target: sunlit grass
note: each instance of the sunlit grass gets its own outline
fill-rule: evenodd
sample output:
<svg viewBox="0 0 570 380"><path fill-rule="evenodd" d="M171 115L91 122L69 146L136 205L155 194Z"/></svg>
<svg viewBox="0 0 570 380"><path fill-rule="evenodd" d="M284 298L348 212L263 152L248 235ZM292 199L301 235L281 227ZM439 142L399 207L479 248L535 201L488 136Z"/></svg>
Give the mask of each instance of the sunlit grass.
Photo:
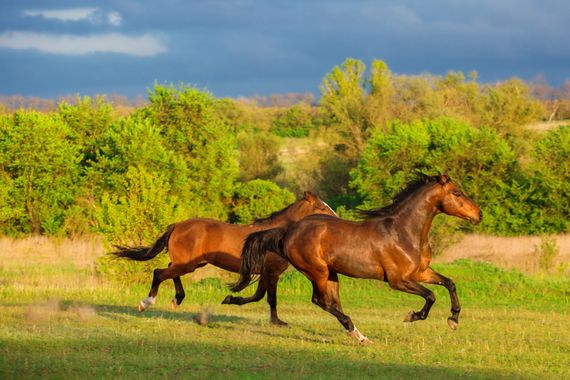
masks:
<svg viewBox="0 0 570 380"><path fill-rule="evenodd" d="M435 286L437 300L428 320L409 324L401 322L408 311L422 306L421 298L393 291L380 282L341 278L341 297L344 309L361 331L375 342L369 346L361 346L349 339L335 318L310 303L311 290L308 281L296 272L287 272L279 289L279 314L291 325L287 329L269 326L266 301L241 307L219 304L227 292L224 281L214 278L193 281L190 275L184 279L187 297L177 311L170 310L170 300L174 293L171 281L162 286L155 306L141 315L135 306L147 294L150 283L140 284L98 278L89 266L56 258L38 263L22 257L0 268L0 378L158 377L213 378L535 378L570 378L570 290L568 279L563 277L529 276L467 261L436 265L437 269L456 280L463 308L458 331L449 330L446 323L450 305L446 290ZM199 326L193 317L206 309L209 315L207 325Z"/></svg>

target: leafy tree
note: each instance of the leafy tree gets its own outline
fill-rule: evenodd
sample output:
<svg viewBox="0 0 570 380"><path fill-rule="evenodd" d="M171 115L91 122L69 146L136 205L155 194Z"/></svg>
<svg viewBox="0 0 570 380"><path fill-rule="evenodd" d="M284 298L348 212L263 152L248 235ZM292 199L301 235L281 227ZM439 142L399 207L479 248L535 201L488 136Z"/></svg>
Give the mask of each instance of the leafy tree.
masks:
<svg viewBox="0 0 570 380"><path fill-rule="evenodd" d="M171 194L168 182L164 176L159 173L152 173L141 167L130 166L125 175L125 190L123 195L110 192L104 192L94 214L95 221L98 231L103 234L108 242L119 245L140 246L147 245L155 240L166 228L169 224L183 219L184 213L177 197ZM101 257L96 264L98 272L110 277L124 279L126 275L130 280L139 281L144 281L154 268L161 265L166 266L168 260L166 255L162 255L160 263L155 261L140 263L114 259L107 256Z"/></svg>
<svg viewBox="0 0 570 380"><path fill-rule="evenodd" d="M234 196L232 222L239 223L250 223L259 218L266 217L272 213L281 209L294 202L295 198L294 194L287 190L281 188L272 182L264 180L257 179L245 183L241 183L236 186Z"/></svg>
<svg viewBox="0 0 570 380"><path fill-rule="evenodd" d="M278 157L280 143L279 138L266 132L247 132L243 131L238 136L239 161L240 171L240 180L247 181L257 178L264 179L272 179L278 176L284 170L279 162Z"/></svg>
<svg viewBox="0 0 570 380"><path fill-rule="evenodd" d="M332 121L336 124L340 131L346 138L346 142L350 148L358 152L363 149L367 127L364 110L366 95L365 86L366 80L364 76L365 72L365 66L361 61L349 58L341 66L337 66L329 73L325 77L321 86L321 96L320 103L325 110L331 115Z"/></svg>
<svg viewBox="0 0 570 380"><path fill-rule="evenodd" d="M370 124L377 127L384 127L388 120L392 119L393 107L392 105L395 92L392 75L386 63L379 60L374 60L371 66L369 84L370 88L368 97L366 103L366 116Z"/></svg>
<svg viewBox="0 0 570 380"><path fill-rule="evenodd" d="M188 183L185 200L191 201L198 214L221 218L225 218L232 197L234 184L239 172L235 137L228 125L219 116L215 109L215 102L210 94L182 85L177 88L156 85L149 95L150 104L137 112L138 115L159 128L167 148L176 152L184 161L188 169L186 176Z"/></svg>
<svg viewBox="0 0 570 380"><path fill-rule="evenodd" d="M375 130L368 142L358 166L351 173L353 178L351 183L365 200L365 207L377 207L389 203L396 192L406 184L416 170L428 173L447 173L460 184L467 194L475 199L483 210L486 222L480 227L486 230L507 233L503 217L518 218L515 212L517 208L506 189L510 189L513 175L517 172L516 157L509 145L492 129L477 129L464 122L446 118L434 120L419 121L409 124L395 122L386 130Z"/></svg>
<svg viewBox="0 0 570 380"><path fill-rule="evenodd" d="M83 157L82 166L88 166L91 162L96 160L101 138L105 133L113 121L113 106L102 97L96 97L94 100L89 97L78 97L76 104L71 104L67 102L60 103L57 111L61 118L67 125L74 135L73 137L77 144L81 146L81 150Z"/></svg>
<svg viewBox="0 0 570 380"><path fill-rule="evenodd" d="M315 128L314 122L315 116L315 112L309 104L299 103L294 105L277 115L273 125L272 132L277 135L283 137L307 137L310 131Z"/></svg>
<svg viewBox="0 0 570 380"><path fill-rule="evenodd" d="M79 146L72 141L71 131L57 114L47 115L32 111L17 111L11 116L3 116L0 120L0 176L2 180L4 204L0 208L4 210L3 218L18 224L16 229L21 232L31 232L37 234L44 232L53 233L59 232L63 225L65 211L74 201L80 186L78 165L82 158ZM9 207L13 209L13 213L8 212Z"/></svg>
<svg viewBox="0 0 570 380"><path fill-rule="evenodd" d="M485 102L483 111L481 117L481 124L495 128L500 132L502 136L509 135L521 135L522 131L522 126L532 121L539 120L543 113L543 109L538 101L531 98L529 87L519 79L514 78L493 86L487 86L484 91L485 95Z"/></svg>
<svg viewBox="0 0 570 380"><path fill-rule="evenodd" d="M530 220L538 227L537 233L558 232L570 232L570 126L562 126L554 130L547 132L536 144L532 155L533 161L531 165L531 191L530 200L537 210Z"/></svg>

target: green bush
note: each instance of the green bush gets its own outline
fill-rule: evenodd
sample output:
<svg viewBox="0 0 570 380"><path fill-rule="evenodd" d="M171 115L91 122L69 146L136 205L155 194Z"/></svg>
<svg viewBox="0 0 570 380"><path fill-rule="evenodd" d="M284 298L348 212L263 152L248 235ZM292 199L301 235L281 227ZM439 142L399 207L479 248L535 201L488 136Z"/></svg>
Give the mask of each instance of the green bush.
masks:
<svg viewBox="0 0 570 380"><path fill-rule="evenodd" d="M95 217L97 229L105 238L106 246L112 250L112 245L133 246L150 246L165 231L167 226L184 218L183 212L179 206L178 199L175 195L170 194L167 181L159 175L147 172L144 168L130 167L125 175L126 187L123 195L112 194L105 192L96 208ZM102 256L97 263L97 272L112 278L128 278L135 281L148 279L149 273L160 264L155 260L144 262L136 262L125 260L118 260L109 256Z"/></svg>
<svg viewBox="0 0 570 380"><path fill-rule="evenodd" d="M390 203L392 198L412 177L415 171L422 171L429 174L440 173L447 173L462 187L464 191L478 203L484 214L484 223L478 229L490 232L509 233L512 224L525 223L515 211L517 206L506 189L512 186L513 174L517 172L516 158L514 152L504 140L491 129L477 129L464 122L446 118L427 121L419 121L411 124L393 123L385 130L376 129L368 141L358 165L352 172L352 184L365 200L364 207L378 207ZM455 230L453 226L443 229L443 225L457 224L453 221L444 221L440 230ZM462 229L471 230L471 226L465 223L459 223Z"/></svg>
<svg viewBox="0 0 570 380"><path fill-rule="evenodd" d="M310 105L302 103L293 106L281 113L275 118L271 132L282 137L307 137L310 131L315 128L314 121L315 115L313 110Z"/></svg>
<svg viewBox="0 0 570 380"><path fill-rule="evenodd" d="M44 114L33 111L17 111L12 116L0 116L0 184L2 188L0 195L0 216L3 220L0 230L5 233L12 231L23 233L40 233L55 234L63 229L65 210L73 204L81 189L81 181L79 164L82 159L79 146L72 140L72 132L57 114Z"/></svg>
<svg viewBox="0 0 570 380"><path fill-rule="evenodd" d="M274 212L284 208L295 201L295 195L287 190L281 188L272 182L264 180L253 180L248 182L238 184L235 189L231 221L235 223L252 223L255 219L266 217Z"/></svg>

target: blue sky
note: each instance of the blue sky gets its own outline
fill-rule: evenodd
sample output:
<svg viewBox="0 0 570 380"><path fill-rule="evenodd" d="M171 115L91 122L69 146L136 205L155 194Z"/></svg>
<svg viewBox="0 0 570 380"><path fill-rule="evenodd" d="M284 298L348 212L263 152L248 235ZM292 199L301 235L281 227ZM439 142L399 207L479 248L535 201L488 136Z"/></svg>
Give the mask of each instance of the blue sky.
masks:
<svg viewBox="0 0 570 380"><path fill-rule="evenodd" d="M116 93L132 97L142 94L155 83L187 83L210 91L220 98L294 92L318 92L323 76L348 57L360 59L368 65L374 59L383 59L396 74L445 74L448 70L477 71L481 82L493 82L517 76L528 80L542 74L551 85L558 85L570 77L570 0L443 0L365 1L307 0L303 1L209 0L194 1L118 0L78 1L0 0L0 94L51 97L72 94L92 95L100 93Z"/></svg>

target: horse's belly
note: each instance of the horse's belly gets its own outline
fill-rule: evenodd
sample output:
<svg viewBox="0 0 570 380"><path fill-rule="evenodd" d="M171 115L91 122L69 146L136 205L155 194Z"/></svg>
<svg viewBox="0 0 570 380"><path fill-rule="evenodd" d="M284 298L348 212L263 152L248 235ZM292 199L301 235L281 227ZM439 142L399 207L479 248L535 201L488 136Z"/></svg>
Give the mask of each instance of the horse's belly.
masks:
<svg viewBox="0 0 570 380"><path fill-rule="evenodd" d="M329 267L329 269L346 276L357 278L382 279L384 278L384 272L382 267L377 262L366 260L350 260L345 257L333 261Z"/></svg>
<svg viewBox="0 0 570 380"><path fill-rule="evenodd" d="M233 254L229 252L219 251L214 252L210 252L205 254L205 260L209 263L219 268L233 272L238 273L240 269L241 261L240 257Z"/></svg>

